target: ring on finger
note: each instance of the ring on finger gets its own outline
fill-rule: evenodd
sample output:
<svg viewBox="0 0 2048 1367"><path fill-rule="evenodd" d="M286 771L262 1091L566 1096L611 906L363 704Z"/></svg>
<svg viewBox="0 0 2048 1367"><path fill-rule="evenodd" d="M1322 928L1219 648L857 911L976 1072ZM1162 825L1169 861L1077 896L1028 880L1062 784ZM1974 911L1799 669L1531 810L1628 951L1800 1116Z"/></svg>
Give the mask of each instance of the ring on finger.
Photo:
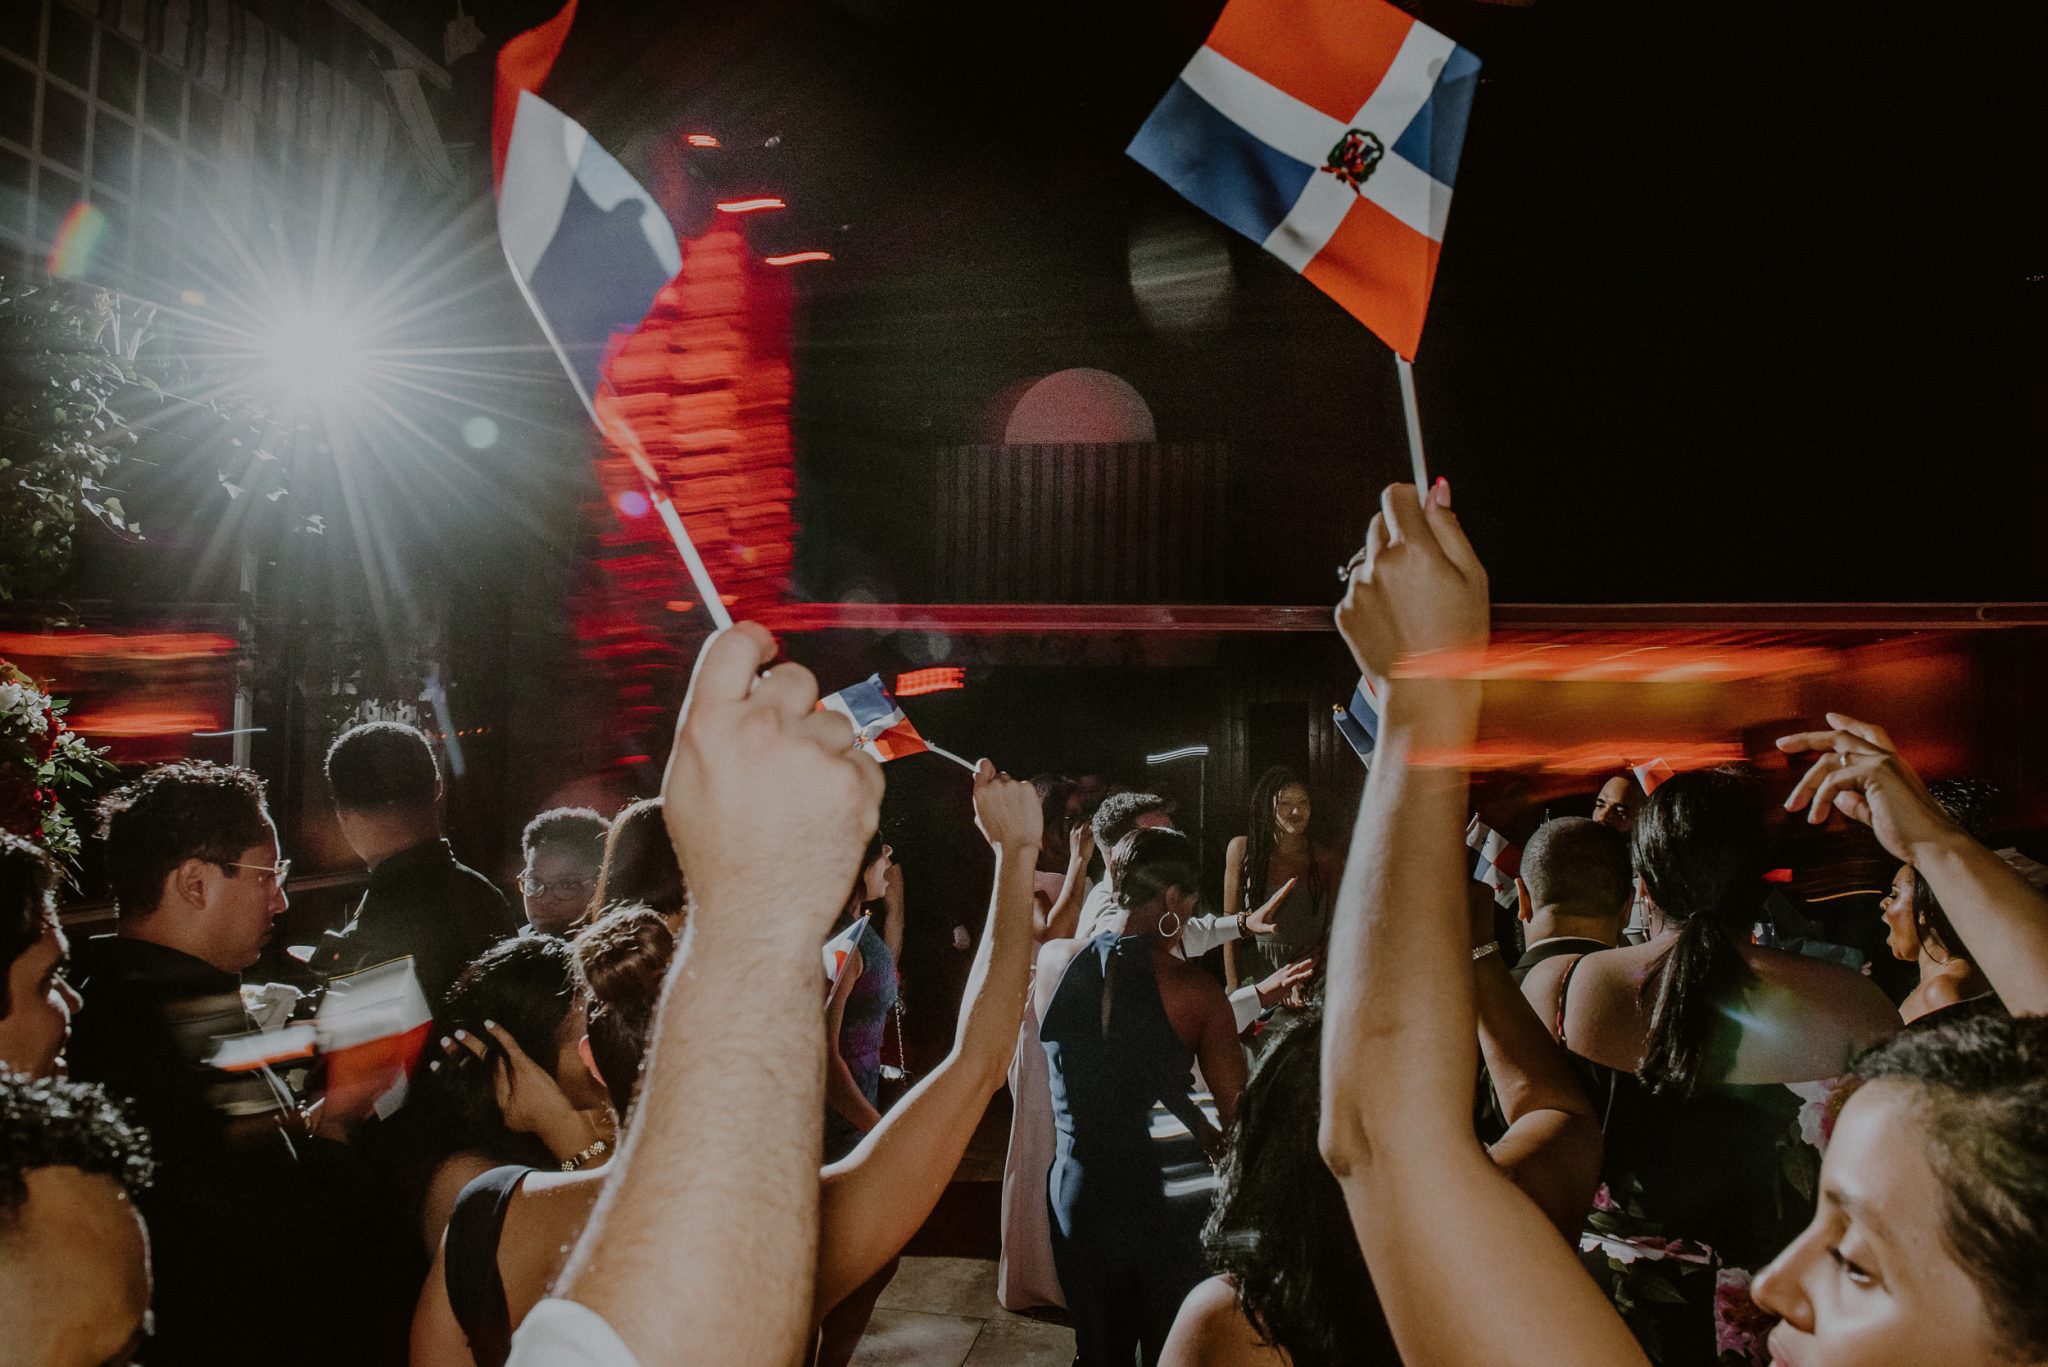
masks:
<svg viewBox="0 0 2048 1367"><path fill-rule="evenodd" d="M1846 769L1851 763L1850 756L1847 752L1837 752L1838 767Z"/></svg>

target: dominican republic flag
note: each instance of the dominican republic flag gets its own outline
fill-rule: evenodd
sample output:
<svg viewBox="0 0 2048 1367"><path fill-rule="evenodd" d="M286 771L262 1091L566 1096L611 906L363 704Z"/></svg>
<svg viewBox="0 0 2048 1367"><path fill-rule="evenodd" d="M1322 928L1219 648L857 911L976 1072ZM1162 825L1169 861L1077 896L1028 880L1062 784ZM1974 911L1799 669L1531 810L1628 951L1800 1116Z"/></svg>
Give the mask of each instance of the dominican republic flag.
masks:
<svg viewBox="0 0 2048 1367"><path fill-rule="evenodd" d="M557 58L574 19L576 2L571 0L554 19L509 41L499 55L493 129L493 162L500 236L508 261L532 309L588 403L596 398L609 343L640 327L658 291L680 271L681 255L673 228L650 194L577 123L536 94Z"/></svg>
<svg viewBox="0 0 2048 1367"><path fill-rule="evenodd" d="M1366 680L1362 676L1347 706L1333 704L1333 719L1337 728L1365 765L1369 768L1376 745L1379 720L1377 700Z"/></svg>
<svg viewBox="0 0 2048 1367"><path fill-rule="evenodd" d="M835 988L847 962L857 947L869 922L868 915L861 915L848 928L828 940L823 947L824 970L829 984Z"/></svg>
<svg viewBox="0 0 2048 1367"><path fill-rule="evenodd" d="M1651 794L1664 782L1674 776L1675 772L1670 764L1661 757L1645 763L1634 766L1632 772L1646 796Z"/></svg>
<svg viewBox="0 0 2048 1367"><path fill-rule="evenodd" d="M880 762L924 752L929 747L875 674L868 679L820 700L819 708L841 713L852 722L860 748Z"/></svg>
<svg viewBox="0 0 2048 1367"><path fill-rule="evenodd" d="M1521 851L1474 814L1467 828L1466 844L1471 853L1471 879L1493 888L1498 905L1508 907L1516 904L1515 878L1518 874Z"/></svg>
<svg viewBox="0 0 2048 1367"><path fill-rule="evenodd" d="M1128 153L1200 208L1261 245L1321 288L1405 358L1413 359L1422 331L1480 63L1472 53L1383 0L1230 0L1212 32L1129 145Z"/></svg>

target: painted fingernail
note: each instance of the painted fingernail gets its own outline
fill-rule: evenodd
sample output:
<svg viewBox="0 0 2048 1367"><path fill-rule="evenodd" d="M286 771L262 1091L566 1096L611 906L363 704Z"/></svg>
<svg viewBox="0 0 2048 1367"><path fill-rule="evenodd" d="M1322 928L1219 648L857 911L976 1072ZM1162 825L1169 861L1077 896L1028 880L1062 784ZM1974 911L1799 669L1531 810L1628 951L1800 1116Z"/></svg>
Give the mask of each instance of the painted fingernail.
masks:
<svg viewBox="0 0 2048 1367"><path fill-rule="evenodd" d="M459 1029L454 1034L455 1041L463 1041L468 1038L467 1031Z"/></svg>
<svg viewBox="0 0 2048 1367"><path fill-rule="evenodd" d="M1452 504L1451 491L1447 478L1439 474L1433 486L1433 496L1438 506L1448 509Z"/></svg>
<svg viewBox="0 0 2048 1367"><path fill-rule="evenodd" d="M440 1038L440 1044L444 1049L453 1046L454 1040L449 1036L445 1035Z"/></svg>
<svg viewBox="0 0 2048 1367"><path fill-rule="evenodd" d="M496 1029L497 1027L496 1023L491 1020L487 1019L483 1022L485 1029Z"/></svg>

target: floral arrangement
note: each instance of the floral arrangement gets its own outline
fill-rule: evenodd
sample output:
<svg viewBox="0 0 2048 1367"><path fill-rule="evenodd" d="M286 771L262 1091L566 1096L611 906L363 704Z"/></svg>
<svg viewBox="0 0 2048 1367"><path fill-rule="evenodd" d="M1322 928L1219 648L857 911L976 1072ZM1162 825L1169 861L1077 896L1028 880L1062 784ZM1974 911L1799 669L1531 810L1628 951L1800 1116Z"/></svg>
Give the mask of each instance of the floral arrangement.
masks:
<svg viewBox="0 0 2048 1367"><path fill-rule="evenodd" d="M0 829L35 842L64 864L77 856L81 839L61 799L90 789L96 781L115 771L104 750L93 748L63 720L66 704L45 694L30 677L10 663L0 659Z"/></svg>

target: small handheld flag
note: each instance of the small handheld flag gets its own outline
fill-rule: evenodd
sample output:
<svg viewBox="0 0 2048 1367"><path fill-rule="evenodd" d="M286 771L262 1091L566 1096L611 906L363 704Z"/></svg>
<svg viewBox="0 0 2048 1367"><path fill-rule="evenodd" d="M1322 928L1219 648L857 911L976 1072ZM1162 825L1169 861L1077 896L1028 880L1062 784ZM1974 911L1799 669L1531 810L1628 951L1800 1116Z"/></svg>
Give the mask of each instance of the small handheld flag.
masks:
<svg viewBox="0 0 2048 1367"><path fill-rule="evenodd" d="M1480 65L1474 54L1384 0L1230 0L1210 34L1129 145L1127 153L1204 211L1253 240L1314 283L1406 359L1414 358L1423 326Z"/></svg>
<svg viewBox="0 0 2048 1367"><path fill-rule="evenodd" d="M1474 814L1467 828L1466 844L1471 853L1471 879L1493 888L1497 904L1506 907L1516 904L1515 879L1519 870L1521 851Z"/></svg>
<svg viewBox="0 0 2048 1367"><path fill-rule="evenodd" d="M731 626L729 615L658 471L631 426L610 400L605 369L613 340L640 327L657 293L681 268L681 253L673 228L652 196L584 128L536 94L559 54L575 15L577 0L570 0L553 19L508 41L498 58L492 149L500 238L510 267L530 308L593 422L629 456L716 626Z"/></svg>
<svg viewBox="0 0 2048 1367"><path fill-rule="evenodd" d="M857 947L869 922L869 916L863 915L856 918L850 926L828 940L823 947L824 970L830 986L836 986L847 962Z"/></svg>
<svg viewBox="0 0 2048 1367"><path fill-rule="evenodd" d="M1662 783L1674 776L1675 772L1670 764L1661 757L1642 764L1633 766L1632 773L1646 796L1653 794Z"/></svg>
<svg viewBox="0 0 2048 1367"><path fill-rule="evenodd" d="M928 751L949 759L973 772L975 765L959 756L930 743L921 736L876 674L820 700L818 708L838 712L851 720L858 746L876 760L883 762Z"/></svg>
<svg viewBox="0 0 2048 1367"><path fill-rule="evenodd" d="M1376 746L1379 718L1377 701L1367 681L1362 677L1354 689L1349 705L1333 705L1333 719L1337 728L1368 769Z"/></svg>

